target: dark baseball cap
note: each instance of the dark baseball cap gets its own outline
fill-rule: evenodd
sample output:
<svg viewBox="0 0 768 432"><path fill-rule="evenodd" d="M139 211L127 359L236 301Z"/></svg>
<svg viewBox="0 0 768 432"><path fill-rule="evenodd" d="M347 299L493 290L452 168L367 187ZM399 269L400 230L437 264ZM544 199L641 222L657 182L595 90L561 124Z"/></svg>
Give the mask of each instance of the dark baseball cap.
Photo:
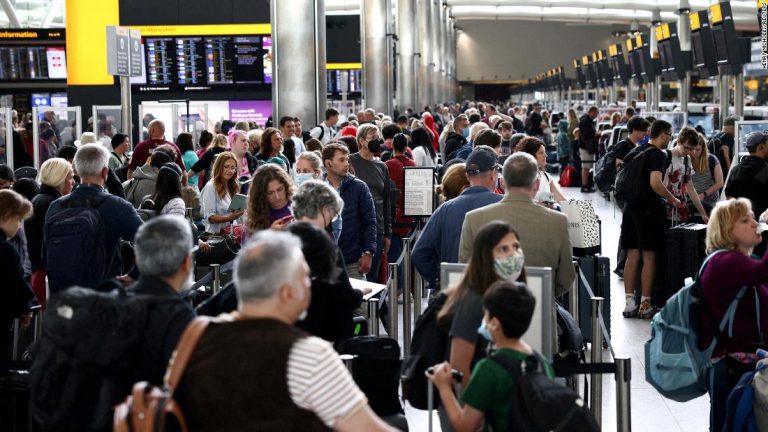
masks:
<svg viewBox="0 0 768 432"><path fill-rule="evenodd" d="M499 168L497 153L489 148L478 147L474 149L466 159L466 173L469 175L475 175L489 170Z"/></svg>
<svg viewBox="0 0 768 432"><path fill-rule="evenodd" d="M751 151L757 147L760 144L768 141L768 135L761 131L756 131L758 132L753 132L747 135L746 139L746 143L745 145L747 149Z"/></svg>
<svg viewBox="0 0 768 432"><path fill-rule="evenodd" d="M735 122L739 119L738 118L733 116L729 116L724 119L723 124L724 127L731 126L735 126Z"/></svg>

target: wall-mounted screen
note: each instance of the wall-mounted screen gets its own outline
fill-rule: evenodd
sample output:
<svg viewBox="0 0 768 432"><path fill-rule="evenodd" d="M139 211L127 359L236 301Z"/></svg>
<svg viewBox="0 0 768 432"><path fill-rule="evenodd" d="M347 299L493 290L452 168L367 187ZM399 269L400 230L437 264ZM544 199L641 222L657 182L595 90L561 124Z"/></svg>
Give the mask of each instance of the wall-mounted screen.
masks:
<svg viewBox="0 0 768 432"><path fill-rule="evenodd" d="M244 90L243 86L264 86L272 83L271 68L271 37L259 35L226 35L222 36L187 36L143 37L144 75L130 79L133 85L138 85L140 91L201 90L220 89L236 86L238 90Z"/></svg>
<svg viewBox="0 0 768 432"><path fill-rule="evenodd" d="M339 94L346 90L347 93L358 93L362 91L362 71L359 69L336 69L327 71L327 94ZM346 81L344 81L344 76L346 75Z"/></svg>
<svg viewBox="0 0 768 432"><path fill-rule="evenodd" d="M9 83L22 81L33 81L66 80L66 62L65 33L64 29L4 29L0 37L0 83Z"/></svg>

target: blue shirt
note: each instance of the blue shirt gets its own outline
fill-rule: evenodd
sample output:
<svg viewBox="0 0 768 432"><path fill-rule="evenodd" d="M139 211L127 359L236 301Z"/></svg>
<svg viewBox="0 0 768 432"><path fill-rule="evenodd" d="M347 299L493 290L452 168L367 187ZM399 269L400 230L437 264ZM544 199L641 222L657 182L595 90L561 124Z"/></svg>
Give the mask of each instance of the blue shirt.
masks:
<svg viewBox="0 0 768 432"><path fill-rule="evenodd" d="M482 186L474 186L467 189L459 196L442 204L430 218L414 247L411 258L418 272L434 287L439 283L441 262L454 263L459 262L459 247L463 222L467 212L498 202L504 197L495 193Z"/></svg>

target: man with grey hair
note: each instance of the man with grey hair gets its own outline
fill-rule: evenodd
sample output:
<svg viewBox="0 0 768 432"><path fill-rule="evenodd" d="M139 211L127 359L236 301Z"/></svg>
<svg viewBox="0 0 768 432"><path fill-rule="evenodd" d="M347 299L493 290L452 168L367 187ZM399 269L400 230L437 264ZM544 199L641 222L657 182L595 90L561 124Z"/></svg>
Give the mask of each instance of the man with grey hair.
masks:
<svg viewBox="0 0 768 432"><path fill-rule="evenodd" d="M519 233L521 245L525 252L525 266L552 267L554 274L555 296L560 296L569 290L576 274L572 262L572 251L567 228L567 219L565 215L535 203L533 199L538 189L538 169L536 161L531 155L523 152L517 152L508 157L504 164L502 172L506 187L505 197L499 202L467 213L463 223L460 244L459 262L467 262L471 255L475 237L480 228L490 221L501 220L512 224Z"/></svg>
<svg viewBox="0 0 768 432"><path fill-rule="evenodd" d="M209 324L190 359L175 395L190 429L200 431L239 430L245 425L254 430L292 430L391 431L370 409L364 396L329 343L293 326L305 313L311 301L309 268L303 256L299 239L289 233L266 230L256 233L239 253L234 265L234 280L238 297L238 313L228 318Z"/></svg>
<svg viewBox="0 0 768 432"><path fill-rule="evenodd" d="M80 184L68 195L60 198L51 203L45 219L43 245L43 260L47 269L51 294L73 285L95 288L107 279L123 274L122 261L120 254L120 239L132 241L142 221L131 204L127 201L106 192L104 188L108 172L109 153L101 144L85 144L78 149L73 160L74 170L80 178ZM92 244L95 240L103 244Z"/></svg>
<svg viewBox="0 0 768 432"><path fill-rule="evenodd" d="M191 307L178 293L186 287L194 268L192 255L194 242L190 225L184 218L177 215L163 215L152 219L140 227L136 233L134 244L137 267L142 274L128 290L138 295L146 296L148 305L146 325L144 332L143 352L138 370L138 379L149 381L155 385L162 385L166 368L182 334L195 315Z"/></svg>
<svg viewBox="0 0 768 432"><path fill-rule="evenodd" d="M354 175L366 183L373 198L376 216L376 250L372 257L371 268L365 279L374 282L385 282L379 279L379 273L382 256L388 253L392 234L391 229L392 222L391 197L394 185L390 179L389 172L385 164L375 156L381 152L383 141L378 125L365 123L358 128L356 138L360 152L350 155L349 162Z"/></svg>

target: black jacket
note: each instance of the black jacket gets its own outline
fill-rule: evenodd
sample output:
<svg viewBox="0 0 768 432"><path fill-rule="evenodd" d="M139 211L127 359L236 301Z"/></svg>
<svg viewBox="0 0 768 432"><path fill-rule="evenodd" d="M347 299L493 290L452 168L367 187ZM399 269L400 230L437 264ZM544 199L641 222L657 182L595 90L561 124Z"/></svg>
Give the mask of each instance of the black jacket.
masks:
<svg viewBox="0 0 768 432"><path fill-rule="evenodd" d="M462 135L458 133L454 132L449 132L446 138L445 143L445 155L443 155L443 160L445 161L449 160L449 156L453 153L460 149L463 145L467 143L467 139Z"/></svg>
<svg viewBox="0 0 768 432"><path fill-rule="evenodd" d="M9 330L12 320L28 310L28 303L34 296L30 286L24 278L24 273L20 256L15 245L9 242L5 233L0 230L0 282L0 294L3 298L0 302L0 325L3 330L0 334L0 375L7 371L9 347L12 342Z"/></svg>
<svg viewBox="0 0 768 432"><path fill-rule="evenodd" d="M753 211L757 218L768 208L768 163L765 159L755 156L750 155L742 160L739 164L734 167L731 172L724 190L727 198L747 198L752 201Z"/></svg>
<svg viewBox="0 0 768 432"><path fill-rule="evenodd" d="M25 221L24 229L26 234L28 249L32 272L45 268L42 259L43 228L46 214L51 203L62 196L57 190L50 186L42 184L39 193L32 199L33 209L33 215Z"/></svg>
<svg viewBox="0 0 768 432"><path fill-rule="evenodd" d="M143 349L138 377L143 380L147 380L158 386L163 384L163 379L169 360L189 322L195 317L195 313L176 291L159 278L148 276L142 276L128 289L138 294L157 296L157 302L151 302L144 333Z"/></svg>

